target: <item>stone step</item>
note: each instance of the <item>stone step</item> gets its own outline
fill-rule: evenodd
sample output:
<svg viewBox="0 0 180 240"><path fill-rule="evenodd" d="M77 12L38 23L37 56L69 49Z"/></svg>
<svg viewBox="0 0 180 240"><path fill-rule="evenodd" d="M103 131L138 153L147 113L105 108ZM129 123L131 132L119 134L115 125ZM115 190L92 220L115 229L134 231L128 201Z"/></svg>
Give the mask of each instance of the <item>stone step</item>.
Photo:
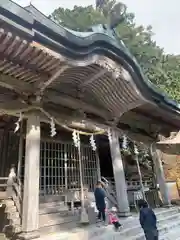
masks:
<svg viewBox="0 0 180 240"><path fill-rule="evenodd" d="M17 211L17 209L15 205L14 205L10 207L7 207L6 205L5 212L5 213L12 212L13 213Z"/></svg>
<svg viewBox="0 0 180 240"><path fill-rule="evenodd" d="M47 238L49 240L49 239L52 240L52 239L59 240L61 239L66 240L64 239L69 240L69 235L71 235L71 233L72 229L76 229L77 225L79 222L79 217L76 217L78 218L70 222L70 220L67 221L69 222L65 222L58 225L54 225L45 227L41 227L40 230L41 240L43 240ZM66 232L62 232L62 230L64 231ZM53 237L56 236L55 238ZM66 235L66 239L65 237Z"/></svg>
<svg viewBox="0 0 180 240"><path fill-rule="evenodd" d="M47 206L49 207L40 206L39 213L40 215L54 213L60 212L64 213L69 211L68 207L64 205L60 205L56 206Z"/></svg>
<svg viewBox="0 0 180 240"><path fill-rule="evenodd" d="M20 233L22 230L22 226L20 225L15 225L14 228L14 233Z"/></svg>
<svg viewBox="0 0 180 240"><path fill-rule="evenodd" d="M40 196L39 200L40 204L47 203L57 202L61 202L65 201L65 196L63 195L50 195L46 196Z"/></svg>
<svg viewBox="0 0 180 240"><path fill-rule="evenodd" d="M79 217L80 216L74 215L76 216L64 216L64 217L60 215L59 216L58 214L54 217L49 218L51 217L48 218L46 215L44 218L40 218L40 220L39 224L41 229L42 229L46 227L50 227L63 224L68 223L75 221L78 221ZM58 227L59 229L59 226Z"/></svg>
<svg viewBox="0 0 180 240"><path fill-rule="evenodd" d="M5 235L5 234L0 233L0 240L7 240L6 236Z"/></svg>
<svg viewBox="0 0 180 240"><path fill-rule="evenodd" d="M175 207L171 207L173 208L166 208L156 209L155 212L158 220L159 219L160 219L170 215L177 214L179 212L179 208ZM135 226L136 222L140 223L139 222L139 217L136 213L136 216L132 216L127 218L127 219L120 218L120 222L124 225L126 225L126 227L130 227L128 228Z"/></svg>
<svg viewBox="0 0 180 240"><path fill-rule="evenodd" d="M142 232L141 225L140 227L139 220L135 226L130 228L126 226L124 226L122 231L121 232L121 236L128 237L135 236ZM162 215L159 219L158 217L158 226L162 226L162 224L166 224L173 221L180 220L180 215L178 212L177 214L169 215L171 216L162 217Z"/></svg>
<svg viewBox="0 0 180 240"><path fill-rule="evenodd" d="M177 228L179 228L180 224L180 220L178 217L178 220L174 219L173 221L169 221L168 223L160 225L158 228L159 232L160 238L161 239L165 239L166 235L170 232ZM141 233L137 234L139 235L133 236L127 239L128 240L145 240L145 237L143 232L141 229ZM163 237L164 235L164 238Z"/></svg>
<svg viewBox="0 0 180 240"><path fill-rule="evenodd" d="M4 202L6 206L7 207L11 207L15 206L14 202L12 201L14 200L8 199L4 201Z"/></svg>
<svg viewBox="0 0 180 240"><path fill-rule="evenodd" d="M167 224L169 222L176 220L180 220L180 213L178 213L165 217L158 218L157 221L158 226L163 224Z"/></svg>
<svg viewBox="0 0 180 240"><path fill-rule="evenodd" d="M10 235L12 235L12 232L14 234L19 233L23 230L22 229L21 225L14 225L8 224L10 225L6 225L4 228L5 232Z"/></svg>
<svg viewBox="0 0 180 240"><path fill-rule="evenodd" d="M121 219L122 225L123 223L123 228L118 233L114 231L113 226L111 225L107 227L102 227L98 228L95 226L90 226L86 228L76 228L76 233L70 230L73 228L69 228L69 231L64 232L58 234L58 233L50 235L49 238L42 237L43 240L47 239L47 240L51 239L52 240L72 240L76 239L81 240L120 240L118 239L127 240L145 240L144 236L143 231L139 223L138 217L130 217L127 219ZM171 209L163 209L156 211L156 214L158 219L160 236L161 236L160 240L176 240L176 238L162 238L168 235L167 234L167 233L172 231L175 229L179 228L180 220L180 214L178 214L178 209L173 208ZM132 232L132 226L137 230L137 234L135 235L133 230ZM54 232L60 231L57 227ZM128 235L128 231L130 231L132 235ZM166 213L168 212L169 214Z"/></svg>
<svg viewBox="0 0 180 240"><path fill-rule="evenodd" d="M66 206L64 202L60 201L56 201L56 202L40 203L39 206L40 209L48 208L57 207L62 208L60 207L64 208L64 207L68 208L68 206Z"/></svg>
<svg viewBox="0 0 180 240"><path fill-rule="evenodd" d="M159 239L162 240L173 240L171 239L176 240L180 240L180 228L178 227L176 228L174 228L174 229L170 231L166 234L161 235Z"/></svg>
<svg viewBox="0 0 180 240"><path fill-rule="evenodd" d="M122 223L123 227L119 233L115 233L113 228L112 226L104 227L97 228L93 227L88 228L86 231L79 231L76 235L77 239L82 240L88 239L99 240L99 238L105 239L109 239L107 237L108 235L111 240L111 235L115 237L118 236L118 238L125 239L140 235L141 237L143 236L143 232L141 226L140 226L138 217L131 217L127 219L121 219L120 222ZM171 209L165 209L157 211L156 216L157 214L158 221L160 225L169 223L167 222L177 221L177 218L180 219L180 214L178 214L178 209L173 208ZM72 236L74 237L68 239L72 239L76 236Z"/></svg>
<svg viewBox="0 0 180 240"><path fill-rule="evenodd" d="M11 219L9 219L9 221L10 225L14 226L15 225L20 225L21 223L21 219L19 217L15 217Z"/></svg>
<svg viewBox="0 0 180 240"><path fill-rule="evenodd" d="M51 221L51 220L56 221L61 218L64 218L73 216L71 212L55 212L57 213L43 214L39 215L39 218L40 226L42 222L46 222Z"/></svg>
<svg viewBox="0 0 180 240"><path fill-rule="evenodd" d="M15 219L20 218L19 212L8 212L7 214L7 218L10 219Z"/></svg>

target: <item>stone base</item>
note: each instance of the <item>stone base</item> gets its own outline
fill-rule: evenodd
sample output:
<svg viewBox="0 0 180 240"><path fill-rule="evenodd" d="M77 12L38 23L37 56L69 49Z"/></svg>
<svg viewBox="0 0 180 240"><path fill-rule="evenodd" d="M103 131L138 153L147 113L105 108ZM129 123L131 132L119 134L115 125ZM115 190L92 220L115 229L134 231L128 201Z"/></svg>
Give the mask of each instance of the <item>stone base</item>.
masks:
<svg viewBox="0 0 180 240"><path fill-rule="evenodd" d="M131 213L129 212L119 212L117 213L118 217L130 217L131 215Z"/></svg>
<svg viewBox="0 0 180 240"><path fill-rule="evenodd" d="M18 235L17 235L16 239L19 240L27 240L36 239L40 238L40 233L38 231L34 231L32 232L23 232Z"/></svg>
<svg viewBox="0 0 180 240"><path fill-rule="evenodd" d="M162 207L166 208L170 208L174 205L170 204L165 204L167 205L163 205Z"/></svg>

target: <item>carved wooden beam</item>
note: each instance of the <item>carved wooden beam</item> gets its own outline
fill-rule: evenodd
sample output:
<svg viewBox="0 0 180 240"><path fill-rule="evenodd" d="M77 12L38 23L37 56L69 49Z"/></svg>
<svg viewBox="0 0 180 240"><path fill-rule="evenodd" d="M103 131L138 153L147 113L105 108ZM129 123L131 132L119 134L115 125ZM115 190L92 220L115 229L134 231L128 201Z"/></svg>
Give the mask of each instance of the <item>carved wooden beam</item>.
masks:
<svg viewBox="0 0 180 240"><path fill-rule="evenodd" d="M82 119L73 116L73 114L69 115L63 113L59 113L58 110L59 109L53 109L48 107L50 106L40 106L48 113L49 117L40 110L34 108L34 111L33 109L24 112L23 109L24 106L22 106L18 108L14 105L11 109L9 108L7 108L7 112L1 110L1 106L2 108L4 106L0 104L0 117L2 114L2 116L6 114L10 116L12 116L19 117L19 113L22 111L23 111L22 115L25 119L29 117L29 115L33 115L32 114L36 115L40 117L41 122L50 123L50 117L54 117L56 121L56 125L58 125L57 121L58 122L62 124L59 125L63 127L63 125L68 126L71 128L81 128L85 130L83 131L94 131L100 129L106 129L105 121L103 124L102 122L100 123L95 122L90 119L86 119L85 123L83 122L82 124Z"/></svg>
<svg viewBox="0 0 180 240"><path fill-rule="evenodd" d="M104 74L108 72L108 70L106 69L102 69L101 71L96 74L93 74L81 84L79 85L79 89L80 88L92 83L93 82L104 75Z"/></svg>
<svg viewBox="0 0 180 240"><path fill-rule="evenodd" d="M16 59L12 59L10 56L6 55L5 55L1 52L0 56L0 60L4 61L2 60L6 59L8 62L12 62L14 65L18 65L26 70L29 70L35 75L39 74L40 75L42 79L48 79L49 76L47 72L46 74L45 71L41 70L34 65L24 61L25 60Z"/></svg>
<svg viewBox="0 0 180 240"><path fill-rule="evenodd" d="M92 113L105 119L111 119L110 113L108 111L104 110L100 110L94 106L92 106L89 104L83 102L83 101L70 97L66 95L61 95L57 94L57 92L53 91L48 91L47 97L51 102L58 103L58 104L66 106L72 109L80 109L80 108L87 112ZM1 74L0 77L0 86L2 86L14 91L21 95L33 93L34 89L32 85L8 76ZM12 105L4 103L0 107L5 109L14 108L19 108L19 102L13 102ZM60 70L59 73L60 75Z"/></svg>
<svg viewBox="0 0 180 240"><path fill-rule="evenodd" d="M38 89L39 89L36 94L37 95L42 96L46 88L48 88L48 86L52 84L56 79L57 81L57 78L59 78L61 74L69 68L69 66L68 65L64 65L66 66L62 66L57 72L54 72L56 73L52 75L48 80L43 82L38 85Z"/></svg>
<svg viewBox="0 0 180 240"><path fill-rule="evenodd" d="M29 106L17 100L10 100L10 101L2 103L1 101L0 106L0 112L1 116L3 112L2 110L7 110L7 112L10 111L10 112L13 111L21 112L18 110L25 108L26 108ZM10 115L12 114L8 114L6 115Z"/></svg>
<svg viewBox="0 0 180 240"><path fill-rule="evenodd" d="M14 91L20 94L24 94L33 93L33 87L29 84L23 81L19 80L17 80L17 79L7 75L1 74L0 75L0 86L1 86Z"/></svg>
<svg viewBox="0 0 180 240"><path fill-rule="evenodd" d="M103 118L109 120L107 119L112 119L111 113L108 111L101 108L101 109L95 106L93 106L89 104L82 101L83 100L76 99L72 97L68 96L64 94L58 93L55 91L49 90L47 95L44 97L46 97L45 101L49 99L49 101L54 102L54 103L63 105L73 109L81 109L88 113L92 113Z"/></svg>

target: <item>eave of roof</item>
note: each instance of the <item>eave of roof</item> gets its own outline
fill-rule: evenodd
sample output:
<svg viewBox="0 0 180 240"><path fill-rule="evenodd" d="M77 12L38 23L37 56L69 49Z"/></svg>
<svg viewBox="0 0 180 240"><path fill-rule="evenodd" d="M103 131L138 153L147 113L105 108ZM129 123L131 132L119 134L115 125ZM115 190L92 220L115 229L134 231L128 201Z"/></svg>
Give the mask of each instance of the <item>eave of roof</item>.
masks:
<svg viewBox="0 0 180 240"><path fill-rule="evenodd" d="M131 75L137 87L145 98L153 104L179 117L180 109L177 103L169 99L163 94L157 91L151 83L145 78L135 58L130 53L126 47L112 35L108 35L107 31L101 32L90 32L84 37L77 33L73 32L58 25L49 19L32 6L30 6L25 9L8 0L1 0L0 7L0 18L12 25L15 24L16 30L19 26L19 31L21 31L28 41L34 42L32 41L38 42L43 45L72 59L81 60L95 54L101 54L122 65Z"/></svg>
<svg viewBox="0 0 180 240"><path fill-rule="evenodd" d="M114 117L120 117L121 114L139 105L141 100L144 102L140 95L136 92L136 88L131 80L130 76L121 66L116 64L112 61L102 56L95 55L87 60L79 61L70 61L61 55L51 51L36 43L32 43L25 40L4 29L0 28L0 50L1 54L0 59L0 69L1 75L0 82L0 86L16 92L25 100L31 100L23 97L34 97L43 95L44 101L46 97L58 102L63 105L77 109L81 108L87 113L91 113L101 117L105 120L110 120ZM72 95L72 90L75 90L82 87L85 92L85 97L80 97L84 102L80 101L79 97ZM74 85L76 89L71 89ZM48 92L44 91L48 88ZM90 97L86 97L88 93ZM96 99L92 101L94 96Z"/></svg>
<svg viewBox="0 0 180 240"><path fill-rule="evenodd" d="M166 97L166 95L159 91L146 79L139 66L135 58L130 54L129 50L125 47L123 43L119 41L112 35L108 35L110 31L98 32L91 32L85 33L86 37L80 36L80 34L63 27L58 25L44 15L33 6L31 5L25 8L21 7L15 3L9 0L1 0L0 7L0 14L10 19L18 24L27 28L32 31L32 37L31 41L36 41L42 43L51 48L58 53L62 48L63 43L63 48L66 47L66 54L73 58L81 58L87 54L100 53L104 54L118 62L123 62L127 66L131 73L135 72L138 77L134 78L140 90L144 91L149 94L147 96L156 102L159 101L163 104L167 105L175 110L180 110L179 106L177 103Z"/></svg>

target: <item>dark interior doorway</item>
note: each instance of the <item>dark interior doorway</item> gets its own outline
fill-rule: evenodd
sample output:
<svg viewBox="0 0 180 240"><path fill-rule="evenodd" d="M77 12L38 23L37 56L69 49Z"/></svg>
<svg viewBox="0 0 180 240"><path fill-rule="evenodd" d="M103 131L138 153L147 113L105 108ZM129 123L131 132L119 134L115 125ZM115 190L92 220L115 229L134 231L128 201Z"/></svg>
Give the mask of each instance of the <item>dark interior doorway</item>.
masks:
<svg viewBox="0 0 180 240"><path fill-rule="evenodd" d="M110 152L110 148L108 138L107 136L103 136L98 138L98 150L100 162L101 176L108 178L113 178L113 172L112 161Z"/></svg>

